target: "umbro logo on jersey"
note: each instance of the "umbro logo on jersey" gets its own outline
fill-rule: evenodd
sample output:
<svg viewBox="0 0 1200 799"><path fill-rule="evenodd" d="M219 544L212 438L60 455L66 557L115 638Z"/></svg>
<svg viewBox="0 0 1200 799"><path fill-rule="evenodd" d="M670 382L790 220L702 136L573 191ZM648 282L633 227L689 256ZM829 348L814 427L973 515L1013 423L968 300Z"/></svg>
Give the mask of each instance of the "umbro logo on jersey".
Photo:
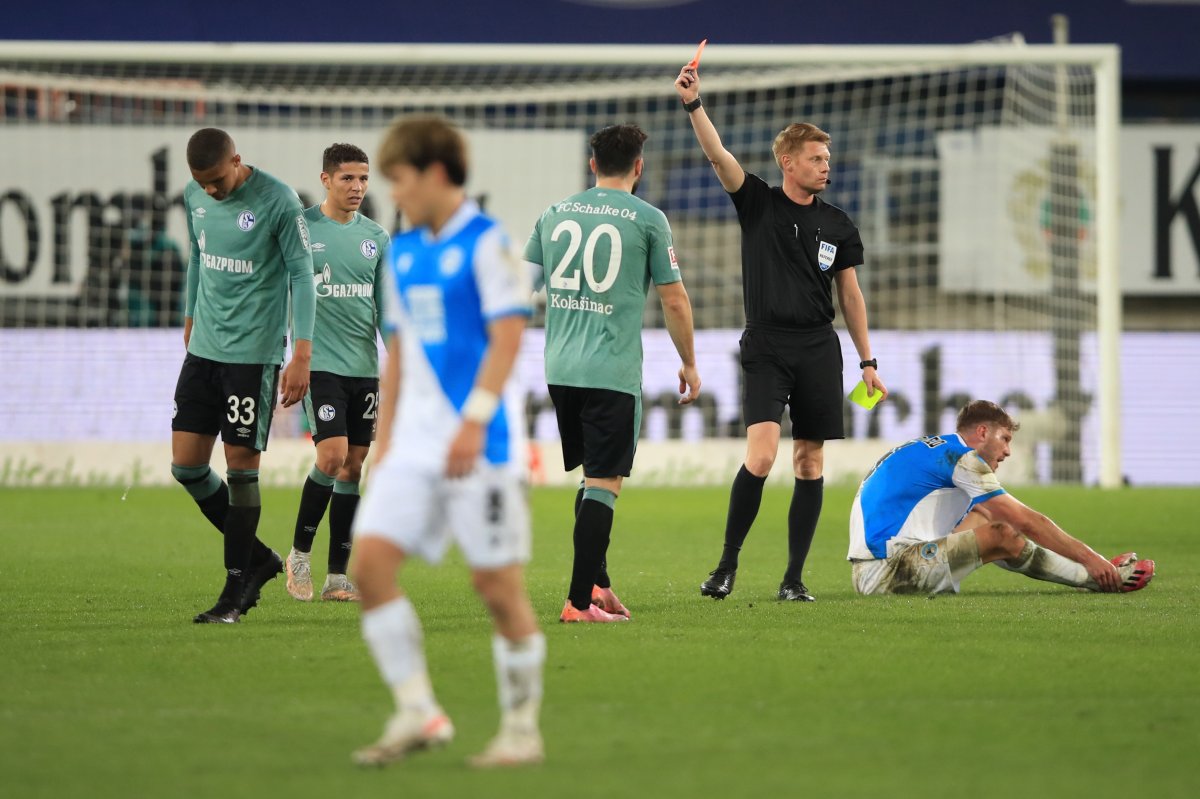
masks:
<svg viewBox="0 0 1200 799"><path fill-rule="evenodd" d="M193 210L193 215L201 218L205 217L206 213L206 209L203 207L198 207Z"/></svg>
<svg viewBox="0 0 1200 799"><path fill-rule="evenodd" d="M361 241L360 251L365 258L374 259L378 253L378 246L375 241L369 239Z"/></svg>
<svg viewBox="0 0 1200 799"><path fill-rule="evenodd" d="M243 427L237 427L236 432L241 436L248 436L252 432L249 428Z"/></svg>
<svg viewBox="0 0 1200 799"><path fill-rule="evenodd" d="M324 252L327 246L322 242L311 242L311 251L315 253Z"/></svg>
<svg viewBox="0 0 1200 799"><path fill-rule="evenodd" d="M256 221L256 218L251 210L243 210L238 216L237 223L240 229L244 231L248 231L252 229Z"/></svg>

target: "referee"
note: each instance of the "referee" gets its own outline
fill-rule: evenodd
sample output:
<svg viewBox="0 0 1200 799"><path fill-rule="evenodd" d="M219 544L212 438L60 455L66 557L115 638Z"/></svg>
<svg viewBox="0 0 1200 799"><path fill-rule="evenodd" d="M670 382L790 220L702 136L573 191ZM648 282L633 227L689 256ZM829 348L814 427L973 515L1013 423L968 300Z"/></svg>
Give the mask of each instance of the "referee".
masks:
<svg viewBox="0 0 1200 799"><path fill-rule="evenodd" d="M823 447L826 440L843 438L841 348L833 326L832 284L836 282L839 304L861 361L862 376L870 392L887 392L877 373L869 342L866 306L854 269L864 261L859 231L844 211L819 199L828 182L830 163L829 135L807 122L788 125L775 139L772 150L782 174L782 186L773 188L756 175L747 173L725 147L701 103L697 70L684 66L674 83L701 147L734 204L742 231L742 268L746 327L740 342L744 381L743 414L747 430L746 458L732 485L722 557L717 567L701 585L701 595L723 600L733 589L740 550L759 509L763 486L778 452L783 408L787 404L792 422L794 489L788 516L789 562L777 594L780 600L814 601L802 580L803 567L819 520L823 495Z"/></svg>

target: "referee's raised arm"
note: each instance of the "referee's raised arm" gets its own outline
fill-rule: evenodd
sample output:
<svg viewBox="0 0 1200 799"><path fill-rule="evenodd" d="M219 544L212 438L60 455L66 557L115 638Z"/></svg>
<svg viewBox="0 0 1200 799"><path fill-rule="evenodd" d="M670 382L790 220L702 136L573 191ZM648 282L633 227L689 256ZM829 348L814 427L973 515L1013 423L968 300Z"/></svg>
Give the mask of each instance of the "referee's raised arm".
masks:
<svg viewBox="0 0 1200 799"><path fill-rule="evenodd" d="M732 193L740 189L745 179L745 172L735 157L724 147L719 134L703 107L699 92L700 84L697 69L686 64L681 70L674 84L688 114L697 139L714 169L719 180L726 191Z"/></svg>

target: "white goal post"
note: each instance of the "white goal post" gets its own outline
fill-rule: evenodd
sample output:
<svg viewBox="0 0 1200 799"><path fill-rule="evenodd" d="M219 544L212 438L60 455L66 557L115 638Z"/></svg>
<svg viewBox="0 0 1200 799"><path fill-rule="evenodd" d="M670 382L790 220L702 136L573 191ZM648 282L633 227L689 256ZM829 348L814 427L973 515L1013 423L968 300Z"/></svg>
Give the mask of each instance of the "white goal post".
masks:
<svg viewBox="0 0 1200 799"><path fill-rule="evenodd" d="M173 196L183 179L182 147L187 131L208 125L230 128L249 160L292 182L307 200L314 195L313 142L348 138L372 152L377 134L398 113L438 112L457 120L472 137L479 194L521 242L537 209L586 184L586 136L605 123L637 121L650 135L643 195L668 213L696 311L699 340L713 362L714 403L682 416L662 405L647 416L652 438L732 438L737 432L736 334L742 322L737 225L695 142L670 84L695 45L391 45L0 42L0 145L6 176L0 190L0 355L12 363L26 346L43 348L26 358L70 369L71 339L42 334L87 328L169 327L177 317L178 286L136 267L148 236L180 244ZM1115 46L984 43L956 46L752 46L711 43L701 66L703 93L726 144L748 169L777 184L769 139L789 121L810 120L833 134L834 172L828 200L848 209L863 233L867 259L861 271L881 373L900 401L874 418L847 408L856 437L893 439L945 426L952 403L968 395L1011 400L1040 442L1036 479L1118 486L1122 483L1118 208L1119 52ZM38 395L65 394L44 406L50 414L69 408L71 387L37 385ZM649 375L662 318L652 303L647 309ZM375 187L375 213L387 225L382 188ZM47 372L32 370L18 379L54 382ZM537 434L540 409L534 396L530 430ZM51 422L30 417L19 424L33 429ZM146 192L146 163L152 164L154 190Z"/></svg>

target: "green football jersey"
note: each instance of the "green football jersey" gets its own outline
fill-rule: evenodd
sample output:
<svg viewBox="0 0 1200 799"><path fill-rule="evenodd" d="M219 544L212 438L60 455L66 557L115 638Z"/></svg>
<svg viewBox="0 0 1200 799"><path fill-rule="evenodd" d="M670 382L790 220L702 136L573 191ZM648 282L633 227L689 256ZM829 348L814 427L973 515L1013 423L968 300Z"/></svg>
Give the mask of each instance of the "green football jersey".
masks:
<svg viewBox="0 0 1200 799"><path fill-rule="evenodd" d="M311 370L328 372L347 377L379 377L377 333L382 316L382 280L384 259L390 236L382 227L367 217L357 213L350 222L342 224L324 215L318 205L304 211L310 233L317 302Z"/></svg>
<svg viewBox="0 0 1200 799"><path fill-rule="evenodd" d="M309 233L297 192L274 177L255 168L243 184L221 201L213 200L193 179L184 189L184 206L188 217L191 252L189 261L186 315L194 320L187 351L198 356L226 363L280 363L284 354L290 291L294 327L297 338L311 340L315 306L312 259L309 250Z"/></svg>
<svg viewBox="0 0 1200 799"><path fill-rule="evenodd" d="M682 280L675 258L669 224L661 210L625 191L594 187L549 207L540 217L526 246L525 260L542 267L547 294L545 333L545 367L547 384L616 390L640 397L642 381L642 318L650 283L661 285Z"/></svg>

